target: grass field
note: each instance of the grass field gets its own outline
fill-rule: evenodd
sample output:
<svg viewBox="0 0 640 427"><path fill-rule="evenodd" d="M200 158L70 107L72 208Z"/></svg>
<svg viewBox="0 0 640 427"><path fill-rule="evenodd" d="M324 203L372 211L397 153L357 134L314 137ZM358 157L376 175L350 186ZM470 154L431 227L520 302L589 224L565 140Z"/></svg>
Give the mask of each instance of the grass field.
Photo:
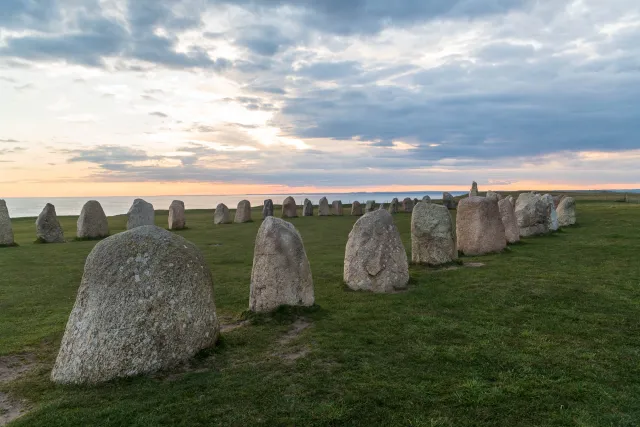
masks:
<svg viewBox="0 0 640 427"><path fill-rule="evenodd" d="M115 381L95 387L54 386L48 378L81 277L85 258L96 242L73 241L76 217L61 217L69 244L35 244L34 218L13 221L19 247L0 249L0 357L20 353L34 354L38 364L26 376L0 387L0 391L30 401L31 411L11 424L17 426L105 426L210 425L233 426L263 425L320 426L640 426L640 205L578 199L578 225L548 236L525 239L501 254L462 259L485 264L478 268L432 269L412 265L409 291L395 294L379 295L347 291L342 282L344 248L355 217L311 217L291 219L303 237L313 273L317 307L304 310L285 310L224 332L218 345L175 372ZM217 309L223 325L241 321L248 304L254 238L260 223L258 210L254 210L254 223L213 226L211 211L187 211L188 230L178 232L201 247L213 272ZM395 219L406 248L410 248L410 214L396 214ZM125 217L109 217L112 234L124 230ZM166 226L166 211L156 216L157 225Z"/></svg>

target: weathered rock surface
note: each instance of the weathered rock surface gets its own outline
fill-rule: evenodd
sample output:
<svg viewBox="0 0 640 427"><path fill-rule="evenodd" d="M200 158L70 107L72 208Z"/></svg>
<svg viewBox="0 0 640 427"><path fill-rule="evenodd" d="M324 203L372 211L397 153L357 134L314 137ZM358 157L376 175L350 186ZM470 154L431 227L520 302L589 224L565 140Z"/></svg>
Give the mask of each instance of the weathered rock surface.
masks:
<svg viewBox="0 0 640 427"><path fill-rule="evenodd" d="M419 203L419 199L417 198L415 198L411 201L413 201L413 207L414 207Z"/></svg>
<svg viewBox="0 0 640 427"><path fill-rule="evenodd" d="M394 214L398 213L398 208L399 202L397 198L393 198L388 208L389 213Z"/></svg>
<svg viewBox="0 0 640 427"><path fill-rule="evenodd" d="M235 214L234 223L245 223L251 221L251 206L249 200L241 200L238 204Z"/></svg>
<svg viewBox="0 0 640 427"><path fill-rule="evenodd" d="M230 212L228 208L225 204L221 203L216 206L214 214L214 224L226 224L231 223L231 219Z"/></svg>
<svg viewBox="0 0 640 427"><path fill-rule="evenodd" d="M290 196L284 200L282 207L282 217L285 218L294 218L298 216L297 211L297 206L294 198Z"/></svg>
<svg viewBox="0 0 640 427"><path fill-rule="evenodd" d="M549 225L548 221L549 215L549 205L544 201L540 195L532 193L521 193L516 202L515 209L515 213L521 237L526 237L535 235L544 234L549 232Z"/></svg>
<svg viewBox="0 0 640 427"><path fill-rule="evenodd" d="M471 196L460 201L457 211L456 226L457 244L458 250L467 255L481 255L489 253L502 251L506 246L505 230L501 218L498 202L494 200L476 196Z"/></svg>
<svg viewBox="0 0 640 427"><path fill-rule="evenodd" d="M87 257L83 276L74 307L69 318L51 378L55 383L97 383L120 377L133 376L170 368L190 358L202 349L213 346L219 334L219 326L215 309L211 274L206 261L195 245L180 236L155 226L141 226L129 231L117 234L99 242Z"/></svg>
<svg viewBox="0 0 640 427"><path fill-rule="evenodd" d="M385 204L383 203L381 203L378 208L379 209L386 209L385 206Z"/></svg>
<svg viewBox="0 0 640 427"><path fill-rule="evenodd" d="M563 227L573 225L576 223L576 205L575 200L571 197L564 197L558 206L557 212L558 216L558 223L560 227Z"/></svg>
<svg viewBox="0 0 640 427"><path fill-rule="evenodd" d="M422 202L429 203L431 203L431 199L430 196L426 195L422 198Z"/></svg>
<svg viewBox="0 0 640 427"><path fill-rule="evenodd" d="M355 201L352 203L351 214L353 216L359 216L363 215L363 211L361 203L359 201Z"/></svg>
<svg viewBox="0 0 640 427"><path fill-rule="evenodd" d="M454 232L452 219L448 209L444 206L434 204L427 202L420 202L413 209L411 221L411 236L412 262L417 263L431 265L439 265L448 263L457 259L458 255L456 245L456 237Z"/></svg>
<svg viewBox="0 0 640 427"><path fill-rule="evenodd" d="M366 214L357 221L349 235L345 253L344 270L344 281L351 289L369 291L382 293L405 289L409 279L407 256L398 231L389 212L385 210L377 210Z"/></svg>
<svg viewBox="0 0 640 427"><path fill-rule="evenodd" d="M549 205L547 221L550 231L557 231L559 228L558 217L555 205L553 198L550 194L546 194L541 198Z"/></svg>
<svg viewBox="0 0 640 427"><path fill-rule="evenodd" d="M89 200L83 207L77 221L77 238L86 239L94 239L106 237L109 235L109 227L106 215L100 203L95 200Z"/></svg>
<svg viewBox="0 0 640 427"><path fill-rule="evenodd" d="M5 200L0 199L0 246L12 246L15 244L14 237L11 220L7 207Z"/></svg>
<svg viewBox="0 0 640 427"><path fill-rule="evenodd" d="M142 199L135 199L127 214L128 215L127 228L129 230L140 226L147 225L155 225L155 213L153 205L149 203Z"/></svg>
<svg viewBox="0 0 640 427"><path fill-rule="evenodd" d="M553 196L554 204L555 207L557 211L557 209L560 203L565 196L563 195L555 195L557 196Z"/></svg>
<svg viewBox="0 0 640 427"><path fill-rule="evenodd" d="M301 236L292 223L276 218L270 217L263 222L256 237L250 291L249 310L256 312L267 312L275 309L282 305L299 306L312 306L314 302L314 291L311 271Z"/></svg>
<svg viewBox="0 0 640 427"><path fill-rule="evenodd" d="M63 231L56 215L55 207L48 202L45 207L36 220L36 234L39 241L45 243L64 243L65 241Z"/></svg>
<svg viewBox="0 0 640 427"><path fill-rule="evenodd" d="M455 201L453 196L449 193L447 192L443 192L443 205L449 209L455 209L457 205Z"/></svg>
<svg viewBox="0 0 640 427"><path fill-rule="evenodd" d="M502 197L500 193L494 192L490 190L491 191L487 191L486 196L488 198L498 201L502 199Z"/></svg>
<svg viewBox="0 0 640 427"><path fill-rule="evenodd" d="M478 185L474 180L472 183L472 187L469 193L469 196L478 196L479 194L478 189Z"/></svg>
<svg viewBox="0 0 640 427"><path fill-rule="evenodd" d="M376 208L375 204L375 200L369 200L366 202L365 209L365 213L373 212Z"/></svg>
<svg viewBox="0 0 640 427"><path fill-rule="evenodd" d="M515 214L515 207L508 198L503 199L498 201L501 218L505 231L505 236L507 243L512 244L520 241L520 234Z"/></svg>
<svg viewBox="0 0 640 427"><path fill-rule="evenodd" d="M343 209L342 202L338 200L332 202L332 214L338 216L342 216L343 214Z"/></svg>
<svg viewBox="0 0 640 427"><path fill-rule="evenodd" d="M402 203L402 206L403 212L407 213L411 213L413 209L414 205L414 204L413 200L409 198L405 198Z"/></svg>
<svg viewBox="0 0 640 427"><path fill-rule="evenodd" d="M263 203L262 215L263 219L274 215L274 208L273 201L270 199L265 199Z"/></svg>
<svg viewBox="0 0 640 427"><path fill-rule="evenodd" d="M314 208L312 202L308 199L305 198L303 206L303 216L313 216L313 212Z"/></svg>
<svg viewBox="0 0 640 427"><path fill-rule="evenodd" d="M510 195L506 197L506 200L510 200L509 201L514 207L515 209L515 205L516 201L513 196Z"/></svg>
<svg viewBox="0 0 640 427"><path fill-rule="evenodd" d="M184 202L179 200L173 200L169 208L168 219L168 228L171 230L181 230L186 228L186 224L185 207Z"/></svg>
<svg viewBox="0 0 640 427"><path fill-rule="evenodd" d="M328 201L326 197L322 197L319 201L318 210L318 216L329 216L330 214L330 210Z"/></svg>

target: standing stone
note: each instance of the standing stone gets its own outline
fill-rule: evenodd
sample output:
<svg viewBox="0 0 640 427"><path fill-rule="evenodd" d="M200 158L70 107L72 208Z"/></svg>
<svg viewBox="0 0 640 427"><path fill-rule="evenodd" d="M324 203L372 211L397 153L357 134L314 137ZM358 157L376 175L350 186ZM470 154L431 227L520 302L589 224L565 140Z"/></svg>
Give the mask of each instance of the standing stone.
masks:
<svg viewBox="0 0 640 427"><path fill-rule="evenodd" d="M318 216L329 216L330 214L330 210L328 201L326 197L322 197L319 201L318 212Z"/></svg>
<svg viewBox="0 0 640 427"><path fill-rule="evenodd" d="M502 199L502 196L498 193L491 191L487 191L486 196L488 198L498 201Z"/></svg>
<svg viewBox="0 0 640 427"><path fill-rule="evenodd" d="M140 226L147 225L154 225L155 221L154 215L155 215L154 209L153 205L149 203L142 199L135 199L127 215L128 215L127 229L132 229Z"/></svg>
<svg viewBox="0 0 640 427"><path fill-rule="evenodd" d="M414 205L413 201L409 198L407 197L402 201L403 212L407 213L411 213L413 209Z"/></svg>
<svg viewBox="0 0 640 427"><path fill-rule="evenodd" d="M449 209L455 209L456 207L456 203L454 198L451 194L447 192L443 192L443 205Z"/></svg>
<svg viewBox="0 0 640 427"><path fill-rule="evenodd" d="M38 241L45 243L64 243L65 241L63 231L56 215L55 207L48 202L45 207L36 220L36 232Z"/></svg>
<svg viewBox="0 0 640 427"><path fill-rule="evenodd" d="M521 193L517 199L515 207L515 213L521 237L526 237L535 235L544 234L549 232L549 227L548 218L550 217L548 204L544 201L540 195L532 193Z"/></svg>
<svg viewBox="0 0 640 427"><path fill-rule="evenodd" d="M219 334L219 325L215 310L211 273L204 257L195 245L178 235L152 225L138 227L100 241L93 249L87 258L82 279L74 307L70 315L51 377L53 382L67 384L97 383L121 377L135 376L173 367L192 357L201 350L213 346Z"/></svg>
<svg viewBox="0 0 640 427"><path fill-rule="evenodd" d="M174 200L171 204L169 208L168 219L168 228L171 230L181 230L186 228L185 207L184 202L179 200Z"/></svg>
<svg viewBox="0 0 640 427"><path fill-rule="evenodd" d="M313 216L313 214L314 208L312 203L309 199L305 198L303 206L303 216Z"/></svg>
<svg viewBox="0 0 640 427"><path fill-rule="evenodd" d="M265 199L263 203L263 207L262 214L263 220L270 216L274 216L274 210L273 201L270 199Z"/></svg>
<svg viewBox="0 0 640 427"><path fill-rule="evenodd" d="M514 207L515 209L515 200L513 196L509 195L510 196L506 197L506 201L507 199Z"/></svg>
<svg viewBox="0 0 640 427"><path fill-rule="evenodd" d="M456 243L456 237L454 232L452 219L448 209L444 206L434 204L426 202L422 202L414 207L411 220L411 236L412 262L417 263L431 265L439 265L452 262L458 258Z"/></svg>
<svg viewBox="0 0 640 427"><path fill-rule="evenodd" d="M297 206L294 198L290 196L288 196L284 201L282 207L282 217L285 218L294 218L298 216L297 213Z"/></svg>
<svg viewBox="0 0 640 427"><path fill-rule="evenodd" d="M498 201L499 208L502 222L505 230L505 236L507 243L513 244L520 241L520 234L515 214L515 207L508 198Z"/></svg>
<svg viewBox="0 0 640 427"><path fill-rule="evenodd" d="M220 202L216 207L214 214L214 224L227 224L231 223L230 211L226 205Z"/></svg>
<svg viewBox="0 0 640 427"><path fill-rule="evenodd" d="M555 207L557 211L557 209L560 203L565 196L561 195L555 195L557 196L553 196L554 204Z"/></svg>
<svg viewBox="0 0 640 427"><path fill-rule="evenodd" d="M388 208L389 213L394 214L398 213L398 208L399 202L397 198L393 198Z"/></svg>
<svg viewBox="0 0 640 427"><path fill-rule="evenodd" d="M422 198L422 202L429 203L431 203L431 199L430 196L426 195Z"/></svg>
<svg viewBox="0 0 640 427"><path fill-rule="evenodd" d="M249 200L241 200L238 204L235 214L234 223L245 223L251 221L251 206Z"/></svg>
<svg viewBox="0 0 640 427"><path fill-rule="evenodd" d="M559 226L562 227L573 225L576 223L576 205L575 200L571 197L564 197L561 201L557 209L558 221Z"/></svg>
<svg viewBox="0 0 640 427"><path fill-rule="evenodd" d="M380 210L385 209L385 207L384 203L381 203L378 208Z"/></svg>
<svg viewBox="0 0 640 427"><path fill-rule="evenodd" d="M373 212L376 208L375 207L375 200L369 200L366 202L365 209L365 213Z"/></svg>
<svg viewBox="0 0 640 427"><path fill-rule="evenodd" d="M547 222L549 226L549 231L557 231L559 228L557 211L555 205L553 198L550 194L546 194L541 198L549 205Z"/></svg>
<svg viewBox="0 0 640 427"><path fill-rule="evenodd" d="M472 183L472 187L469 193L469 196L478 196L478 185L474 180Z"/></svg>
<svg viewBox="0 0 640 427"><path fill-rule="evenodd" d="M0 246L11 246L15 245L14 236L11 220L6 204L5 200L0 199Z"/></svg>
<svg viewBox="0 0 640 427"><path fill-rule="evenodd" d="M413 201L413 207L414 207L419 203L419 199L418 198L414 198Z"/></svg>
<svg viewBox="0 0 640 427"><path fill-rule="evenodd" d="M269 217L262 224L256 236L250 291L249 309L254 312L269 312L282 305L297 306L312 306L314 302L314 290L310 266L301 237L293 224L278 218Z"/></svg>
<svg viewBox="0 0 640 427"><path fill-rule="evenodd" d="M77 238L86 239L95 239L107 237L109 234L109 230L108 221L104 211L100 203L95 200L91 200L86 202L82 209L79 217L77 221Z"/></svg>
<svg viewBox="0 0 640 427"><path fill-rule="evenodd" d="M391 214L385 210L376 210L358 219L349 235L345 253L344 268L344 280L348 287L354 290L363 290L381 293L404 289L407 287L409 277L407 256L398 231L394 223Z"/></svg>
<svg viewBox="0 0 640 427"><path fill-rule="evenodd" d="M359 201L355 201L352 203L351 214L353 216L359 216L363 215L362 206L360 202Z"/></svg>
<svg viewBox="0 0 640 427"><path fill-rule="evenodd" d="M497 201L483 197L471 196L461 200L458 206L456 224L456 229L458 250L467 255L481 255L489 253L502 251L506 246L505 230L501 218L500 212Z"/></svg>
<svg viewBox="0 0 640 427"><path fill-rule="evenodd" d="M343 214L343 209L342 202L338 200L339 201L333 201L332 204L332 214L338 216L342 216Z"/></svg>

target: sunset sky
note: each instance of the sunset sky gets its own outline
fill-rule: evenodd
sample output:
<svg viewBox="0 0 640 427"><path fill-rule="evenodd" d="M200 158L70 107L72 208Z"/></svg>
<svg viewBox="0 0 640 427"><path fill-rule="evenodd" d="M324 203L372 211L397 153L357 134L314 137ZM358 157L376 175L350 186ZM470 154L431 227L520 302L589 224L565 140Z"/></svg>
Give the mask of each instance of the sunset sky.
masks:
<svg viewBox="0 0 640 427"><path fill-rule="evenodd" d="M0 0L0 197L272 193L338 191L466 190L474 179L485 189L640 189L640 2L636 0L226 0Z"/></svg>

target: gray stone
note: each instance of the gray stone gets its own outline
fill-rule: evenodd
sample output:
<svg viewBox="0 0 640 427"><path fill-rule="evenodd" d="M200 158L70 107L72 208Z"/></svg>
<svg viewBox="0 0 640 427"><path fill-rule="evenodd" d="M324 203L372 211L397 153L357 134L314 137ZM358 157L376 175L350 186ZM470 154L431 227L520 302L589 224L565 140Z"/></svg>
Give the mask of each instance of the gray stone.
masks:
<svg viewBox="0 0 640 427"><path fill-rule="evenodd" d="M36 220L36 234L39 241L45 243L64 243L65 241L63 231L56 215L55 207L48 202L45 207Z"/></svg>
<svg viewBox="0 0 640 427"><path fill-rule="evenodd" d="M328 201L326 197L322 197L319 201L318 210L318 216L329 216L330 214L330 210Z"/></svg>
<svg viewBox="0 0 640 427"><path fill-rule="evenodd" d="M502 196L498 193L491 191L487 191L486 196L488 198L498 201L502 199Z"/></svg>
<svg viewBox="0 0 640 427"><path fill-rule="evenodd" d="M540 195L532 193L521 193L517 199L515 207L515 213L521 237L526 237L536 235L544 234L549 232L549 226L548 219L550 215L549 210L549 205L544 201Z"/></svg>
<svg viewBox="0 0 640 427"><path fill-rule="evenodd" d="M284 200L282 208L282 217L285 218L294 218L298 216L297 211L297 206L294 198L290 196Z"/></svg>
<svg viewBox="0 0 640 427"><path fill-rule="evenodd" d="M390 292L397 290L406 289L409 279L407 256L398 231L389 212L385 210L378 210L366 214L357 220L349 236L345 252L344 269L344 280L348 287L354 290L363 290L381 293Z"/></svg>
<svg viewBox="0 0 640 427"><path fill-rule="evenodd" d="M502 221L498 204L496 200L475 196L471 196L461 200L458 206L457 212L456 225L457 245L459 251L466 255L480 255L502 251L506 246L505 230Z"/></svg>
<svg viewBox="0 0 640 427"><path fill-rule="evenodd" d="M135 199L131 207L128 212L127 229L132 229L140 226L147 225L155 225L155 213L153 205L147 202L142 199Z"/></svg>
<svg viewBox="0 0 640 427"><path fill-rule="evenodd" d="M414 204L413 200L409 198L405 198L402 203L402 206L403 212L407 213L411 213L413 209L414 205Z"/></svg>
<svg viewBox="0 0 640 427"><path fill-rule="evenodd" d="M250 290L249 309L254 312L269 312L282 305L297 306L312 306L314 302L314 291L311 271L301 236L292 224L281 219L269 217L262 224L256 236Z"/></svg>
<svg viewBox="0 0 640 427"><path fill-rule="evenodd" d="M373 212L376 209L375 204L375 200L369 200L366 202L365 209L365 213Z"/></svg>
<svg viewBox="0 0 640 427"><path fill-rule="evenodd" d="M558 217L555 205L553 198L550 194L546 194L541 198L549 205L547 222L549 226L549 231L557 231L559 228Z"/></svg>
<svg viewBox="0 0 640 427"><path fill-rule="evenodd" d="M251 206L249 200L241 200L238 204L235 214L234 221L236 223L244 223L252 221L251 214Z"/></svg>
<svg viewBox="0 0 640 427"><path fill-rule="evenodd" d="M444 206L434 204L427 202L420 202L414 207L411 220L411 236L412 262L417 263L431 265L439 265L452 262L458 258L455 233L453 229L453 222L448 209Z"/></svg>
<svg viewBox="0 0 640 427"><path fill-rule="evenodd" d="M449 193L447 192L443 192L443 205L449 209L455 209L457 205L455 200L453 196Z"/></svg>
<svg viewBox="0 0 640 427"><path fill-rule="evenodd" d="M498 201L501 218L505 231L505 236L507 243L512 244L520 241L520 234L515 214L515 207L508 198L503 199Z"/></svg>
<svg viewBox="0 0 640 427"><path fill-rule="evenodd" d="M273 201L270 199L265 199L263 203L263 207L262 214L263 220L270 216L274 216L274 210Z"/></svg>
<svg viewBox="0 0 640 427"><path fill-rule="evenodd" d="M561 201L558 206L557 212L558 216L558 223L560 227L563 227L573 225L576 223L576 205L575 200L571 197L564 197Z"/></svg>
<svg viewBox="0 0 640 427"><path fill-rule="evenodd" d="M398 213L398 208L399 202L397 198L393 198L388 208L389 213L394 214Z"/></svg>
<svg viewBox="0 0 640 427"><path fill-rule="evenodd" d="M419 203L419 199L417 198L415 198L411 201L413 201L413 207L414 207Z"/></svg>
<svg viewBox="0 0 640 427"><path fill-rule="evenodd" d="M77 221L77 238L86 239L94 239L107 237L109 234L109 227L106 215L100 203L95 200L91 200L86 202L82 209L79 217Z"/></svg>
<svg viewBox="0 0 640 427"><path fill-rule="evenodd" d="M426 195L422 198L422 202L429 203L431 203L431 199L430 196Z"/></svg>
<svg viewBox="0 0 640 427"><path fill-rule="evenodd" d="M168 228L171 230L181 230L186 228L185 206L183 201L178 200L174 200L171 204L169 208L168 219Z"/></svg>
<svg viewBox="0 0 640 427"><path fill-rule="evenodd" d="M506 201L507 199L513 206L515 209L515 204L516 202L513 196L510 195L506 197Z"/></svg>
<svg viewBox="0 0 640 427"><path fill-rule="evenodd" d="M378 209L383 210L381 209L385 209L385 204L383 203L381 203L378 208Z"/></svg>
<svg viewBox="0 0 640 427"><path fill-rule="evenodd" d="M314 208L312 202L308 199L305 198L303 208L303 216L313 216L314 210Z"/></svg>
<svg viewBox="0 0 640 427"><path fill-rule="evenodd" d="M352 203L351 214L353 216L359 216L363 215L363 212L361 203L359 201L355 201Z"/></svg>
<svg viewBox="0 0 640 427"><path fill-rule="evenodd" d="M478 185L474 180L472 183L472 187L469 193L469 196L477 196L479 195L478 190Z"/></svg>
<svg viewBox="0 0 640 427"><path fill-rule="evenodd" d="M555 195L557 196L553 196L554 204L555 207L557 211L557 209L560 203L565 196L563 195Z"/></svg>
<svg viewBox="0 0 640 427"><path fill-rule="evenodd" d="M228 224L232 222L231 219L230 212L228 208L225 204L221 203L216 206L214 214L214 224Z"/></svg>
<svg viewBox="0 0 640 427"><path fill-rule="evenodd" d="M342 202L338 200L332 202L332 214L338 216L342 216L343 214L343 209Z"/></svg>
<svg viewBox="0 0 640 427"><path fill-rule="evenodd" d="M108 237L97 244L87 258L82 279L74 307L69 318L58 355L51 376L53 382L67 384L97 383L121 377L135 376L173 367L189 359L201 350L214 345L220 331L215 309L211 273L203 256L196 246L180 236L155 226L142 226Z"/></svg>
<svg viewBox="0 0 640 427"><path fill-rule="evenodd" d="M0 199L0 246L11 246L15 245L14 236L11 220L6 204L5 200Z"/></svg>

